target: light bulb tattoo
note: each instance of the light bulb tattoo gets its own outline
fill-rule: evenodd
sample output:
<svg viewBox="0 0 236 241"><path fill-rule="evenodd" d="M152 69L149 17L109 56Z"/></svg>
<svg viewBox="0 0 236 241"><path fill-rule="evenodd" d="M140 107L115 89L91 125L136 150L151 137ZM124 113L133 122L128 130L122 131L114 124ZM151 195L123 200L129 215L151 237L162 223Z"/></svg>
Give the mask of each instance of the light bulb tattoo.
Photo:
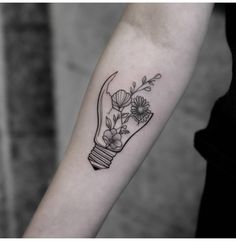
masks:
<svg viewBox="0 0 236 241"><path fill-rule="evenodd" d="M148 100L144 97L146 93L151 91L156 81L161 78L161 74L157 74L153 77L149 79L145 76L142 79L138 85L134 80L130 87L129 91L122 89L110 93L109 86L116 76L118 71L108 77L104 83L99 93L97 105L97 118L98 124L94 139L95 145L88 156L88 159L94 169L97 170L109 168L113 159L124 147L133 136L145 126L146 126L153 116Z"/></svg>

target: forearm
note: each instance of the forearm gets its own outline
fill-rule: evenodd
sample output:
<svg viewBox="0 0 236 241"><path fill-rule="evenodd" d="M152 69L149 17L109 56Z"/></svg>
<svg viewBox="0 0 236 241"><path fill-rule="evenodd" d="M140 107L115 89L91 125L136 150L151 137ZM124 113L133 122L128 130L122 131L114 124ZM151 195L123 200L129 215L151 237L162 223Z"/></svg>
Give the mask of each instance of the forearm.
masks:
<svg viewBox="0 0 236 241"><path fill-rule="evenodd" d="M163 17L164 12L160 6L152 16L159 24L148 21L144 19L138 20L135 14L141 11L132 9L142 5L131 5L122 19L95 70L84 98L83 102L69 147L49 189L39 207L24 237L90 237L95 236L106 215L143 160L166 123L189 81L206 28L204 27L197 31L199 24L206 25L210 9L199 7L193 13L202 17L199 21L187 22L187 16L180 21L178 17L170 16L171 9L167 10L170 18ZM89 155L95 144L101 146L114 156L111 165L104 156ZM135 110L135 99L139 95L150 103L145 107L147 111L142 115ZM109 93L106 88L104 94L101 98L103 84L107 78L118 70L118 72L111 81L109 85ZM125 99L117 103L114 93L120 90L125 90ZM113 141L111 134L113 128L119 136ZM146 76L148 80L156 76L150 83L142 82L142 78ZM188 15L188 9L183 8L182 15ZM130 133L122 133L121 126L126 126L125 129ZM99 136L97 126L101 124L99 118L102 120ZM112 121L106 122L106 117ZM160 18L155 18L158 13ZM124 98L124 95L116 97ZM188 32L184 31L187 26ZM124 118L120 117L123 112ZM172 25L176 25L175 29Z"/></svg>

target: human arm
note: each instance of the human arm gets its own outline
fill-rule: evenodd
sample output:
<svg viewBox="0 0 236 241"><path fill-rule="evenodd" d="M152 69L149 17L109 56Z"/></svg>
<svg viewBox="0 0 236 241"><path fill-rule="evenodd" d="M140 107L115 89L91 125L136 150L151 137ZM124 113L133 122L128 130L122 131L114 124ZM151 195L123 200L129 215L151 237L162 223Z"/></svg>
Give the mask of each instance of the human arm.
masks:
<svg viewBox="0 0 236 241"><path fill-rule="evenodd" d="M94 236L112 205L135 172L162 129L183 92L190 78L204 34L211 6L201 4L191 5L167 4L144 5L130 5L113 36L95 70L79 114L78 120L71 143L55 177L30 226L25 236L32 237L56 237L83 237ZM88 155L94 145L94 137L97 126L97 102L100 89L107 78L118 69L119 72L112 81L114 90L124 89L128 91L134 80L138 86L144 74L150 79L160 72L161 76L149 92L145 92L145 98L150 102L150 109L154 114L146 126L130 139L122 151L115 156L110 167L104 170L94 171L88 160ZM139 92L142 97L144 92Z"/></svg>

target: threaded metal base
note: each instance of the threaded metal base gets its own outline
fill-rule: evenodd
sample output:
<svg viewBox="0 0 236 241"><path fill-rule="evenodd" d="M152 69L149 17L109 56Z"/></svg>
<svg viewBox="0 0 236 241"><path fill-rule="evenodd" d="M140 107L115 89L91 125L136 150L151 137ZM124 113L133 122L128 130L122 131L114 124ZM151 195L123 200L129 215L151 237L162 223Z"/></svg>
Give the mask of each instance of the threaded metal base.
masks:
<svg viewBox="0 0 236 241"><path fill-rule="evenodd" d="M116 154L116 152L111 151L103 147L96 144L95 144L94 148L93 148L88 157L89 161L95 170L105 169L110 167L112 161Z"/></svg>

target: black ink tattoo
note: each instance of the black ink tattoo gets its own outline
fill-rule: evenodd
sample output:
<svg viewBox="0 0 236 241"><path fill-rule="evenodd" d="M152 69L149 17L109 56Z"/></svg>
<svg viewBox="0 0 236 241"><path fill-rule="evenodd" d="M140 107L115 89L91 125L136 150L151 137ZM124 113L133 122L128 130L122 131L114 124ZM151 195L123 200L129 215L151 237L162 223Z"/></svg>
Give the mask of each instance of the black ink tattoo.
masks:
<svg viewBox="0 0 236 241"><path fill-rule="evenodd" d="M100 91L97 104L97 117L98 125L94 139L95 145L88 157L88 159L95 170L109 168L113 159L117 153L121 151L130 139L148 123L153 116L149 102L141 95L141 92L150 92L156 81L161 78L161 74L156 74L153 78L149 79L145 76L141 79L141 83L138 87L135 81L133 82L128 92L122 88L111 94L109 91L109 86L118 73L118 71L110 76L104 83Z"/></svg>

